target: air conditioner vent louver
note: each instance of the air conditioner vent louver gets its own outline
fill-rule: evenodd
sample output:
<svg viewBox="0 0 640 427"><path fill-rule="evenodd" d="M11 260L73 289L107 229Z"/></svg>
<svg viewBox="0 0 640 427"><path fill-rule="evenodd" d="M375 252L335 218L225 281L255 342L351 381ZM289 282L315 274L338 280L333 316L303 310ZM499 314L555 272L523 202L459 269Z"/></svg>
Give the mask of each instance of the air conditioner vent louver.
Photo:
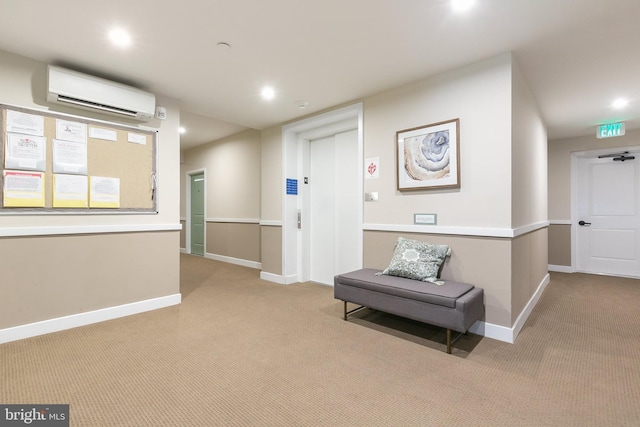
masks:
<svg viewBox="0 0 640 427"><path fill-rule="evenodd" d="M134 111L113 107L103 104L87 101L80 100L75 98L67 97L62 95L58 95L57 100L59 102L72 104L83 107L92 108L114 113L128 115L126 116L136 117L136 112Z"/></svg>
<svg viewBox="0 0 640 427"><path fill-rule="evenodd" d="M155 95L133 87L54 66L48 66L48 86L47 101L55 103L70 104L76 107L144 121L153 118L155 113Z"/></svg>

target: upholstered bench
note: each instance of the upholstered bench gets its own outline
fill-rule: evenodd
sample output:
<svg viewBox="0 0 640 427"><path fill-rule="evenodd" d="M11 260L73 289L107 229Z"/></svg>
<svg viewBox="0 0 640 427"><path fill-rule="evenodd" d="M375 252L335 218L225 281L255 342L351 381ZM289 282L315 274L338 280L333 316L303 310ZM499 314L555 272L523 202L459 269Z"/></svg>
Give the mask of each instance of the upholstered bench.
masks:
<svg viewBox="0 0 640 427"><path fill-rule="evenodd" d="M467 332L473 323L484 318L483 289L470 284L447 280L439 281L440 285L434 283L390 275L380 275L380 270L370 269L363 269L334 276L334 298L344 301L344 321L352 313L366 307L441 327L446 329L447 353L451 354L451 329L460 333L452 342ZM360 305L360 307L347 311L347 302Z"/></svg>

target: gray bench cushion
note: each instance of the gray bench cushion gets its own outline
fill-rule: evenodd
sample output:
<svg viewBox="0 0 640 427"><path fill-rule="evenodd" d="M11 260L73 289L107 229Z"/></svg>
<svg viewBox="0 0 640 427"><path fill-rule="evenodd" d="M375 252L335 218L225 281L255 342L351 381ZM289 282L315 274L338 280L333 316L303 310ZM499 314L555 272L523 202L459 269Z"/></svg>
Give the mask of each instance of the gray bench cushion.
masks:
<svg viewBox="0 0 640 427"><path fill-rule="evenodd" d="M334 280L334 284L340 283L346 285L419 301L452 308L456 308L456 299L465 294L475 287L470 284L444 280L445 284L440 286L429 282L424 282L395 276L383 275L375 275L382 270L370 269L359 270L335 276Z"/></svg>

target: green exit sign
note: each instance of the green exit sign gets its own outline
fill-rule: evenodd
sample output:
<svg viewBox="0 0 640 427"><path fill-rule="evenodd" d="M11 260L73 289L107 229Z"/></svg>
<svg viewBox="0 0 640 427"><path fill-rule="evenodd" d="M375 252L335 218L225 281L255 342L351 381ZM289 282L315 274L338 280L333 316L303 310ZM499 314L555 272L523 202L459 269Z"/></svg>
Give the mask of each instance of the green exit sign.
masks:
<svg viewBox="0 0 640 427"><path fill-rule="evenodd" d="M601 139L602 138L607 138L621 136L625 134L625 127L623 122L617 122L619 123L606 124L598 126L597 131L597 138Z"/></svg>

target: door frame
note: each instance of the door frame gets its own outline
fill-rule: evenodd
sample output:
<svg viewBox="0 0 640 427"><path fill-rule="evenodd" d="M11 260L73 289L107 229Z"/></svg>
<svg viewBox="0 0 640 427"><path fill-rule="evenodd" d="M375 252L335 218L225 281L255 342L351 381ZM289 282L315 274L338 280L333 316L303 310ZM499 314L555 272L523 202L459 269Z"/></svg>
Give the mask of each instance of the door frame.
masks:
<svg viewBox="0 0 640 427"><path fill-rule="evenodd" d="M600 155L615 153L621 151L640 151L640 146L621 146L617 147L612 147L594 150L590 150L575 152L571 152L571 269L571 273L580 272L577 267L577 231L579 218L578 215L578 164L580 160L587 159L596 158ZM623 276L620 277L629 277Z"/></svg>
<svg viewBox="0 0 640 427"><path fill-rule="evenodd" d="M358 187L362 195L364 190L363 125L363 102L354 104L283 126L282 131L282 245L282 284L298 283L303 278L301 237L298 231L298 212L301 208L300 189L303 182L302 170L301 149L303 142L317 137L340 128L342 124L353 119L357 120L358 158ZM358 245L358 252L362 265L363 255L363 224L364 196L362 196L358 213L358 230L359 234ZM298 180L298 196L287 195L286 178Z"/></svg>
<svg viewBox="0 0 640 427"><path fill-rule="evenodd" d="M204 224L204 254L206 257L206 236L207 220L206 222L207 214L207 189L206 168L201 168L188 171L185 173L186 215L186 231L185 235L186 239L185 248L187 254L191 254L191 177L202 173L204 177L204 215L205 219Z"/></svg>

